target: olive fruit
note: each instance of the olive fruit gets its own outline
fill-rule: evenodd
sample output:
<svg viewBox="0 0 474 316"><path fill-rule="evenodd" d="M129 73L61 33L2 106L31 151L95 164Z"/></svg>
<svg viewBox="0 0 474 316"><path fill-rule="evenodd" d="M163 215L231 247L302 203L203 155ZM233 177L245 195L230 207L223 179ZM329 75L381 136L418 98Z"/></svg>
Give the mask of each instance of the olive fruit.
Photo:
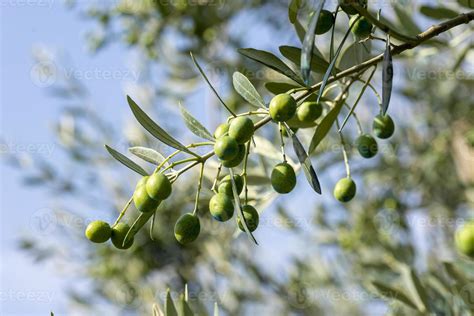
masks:
<svg viewBox="0 0 474 316"><path fill-rule="evenodd" d="M221 123L216 129L214 133L214 138L218 139L219 138L223 136L228 133L229 129L229 124L225 123Z"/></svg>
<svg viewBox="0 0 474 316"><path fill-rule="evenodd" d="M219 221L224 222L228 220L233 216L234 210L234 206L232 200L232 198L227 195L223 193L218 193L211 198L209 204L209 209L211 214L215 219Z"/></svg>
<svg viewBox="0 0 474 316"><path fill-rule="evenodd" d="M118 224L113 227L112 226L111 236L111 240L114 246L119 249L127 249L131 247L134 241L133 237L129 238L126 244L124 245L123 243L127 234L130 229L129 225L125 223L118 223Z"/></svg>
<svg viewBox="0 0 474 316"><path fill-rule="evenodd" d="M355 22L353 26L351 31L356 37L360 38L364 38L368 37L371 33L373 28L373 25L364 17L360 17L358 20L358 15L356 15L352 17L350 21L350 25L351 25Z"/></svg>
<svg viewBox="0 0 474 316"><path fill-rule="evenodd" d="M141 186L145 185L149 177L150 176L146 176L142 177L138 182L137 181L136 188L142 187Z"/></svg>
<svg viewBox="0 0 474 316"><path fill-rule="evenodd" d="M221 181L218 187L218 191L219 193L223 193L229 196L233 196L233 192L231 179L230 175L226 175ZM236 185L238 195L239 193L239 196L243 189L243 185L244 185L242 176L236 174L233 178Z"/></svg>
<svg viewBox="0 0 474 316"><path fill-rule="evenodd" d="M153 199L149 196L147 192L146 185L142 185L136 189L133 195L133 198L134 204L137 210L144 213L155 211L159 204L159 201L157 201Z"/></svg>
<svg viewBox="0 0 474 316"><path fill-rule="evenodd" d="M107 223L103 221L98 220L91 222L87 227L85 232L85 236L91 241L95 243L102 243L107 241L111 236L111 229L108 223Z"/></svg>
<svg viewBox="0 0 474 316"><path fill-rule="evenodd" d="M296 111L297 105L295 99L291 95L287 94L279 94L272 98L269 105L269 112L271 117L274 121L281 122L287 121L293 117Z"/></svg>
<svg viewBox="0 0 474 316"><path fill-rule="evenodd" d="M296 176L293 167L286 162L282 162L284 163L277 164L272 171L271 176L271 183L274 190L280 194L284 194L288 193L292 191L296 185Z"/></svg>
<svg viewBox="0 0 474 316"><path fill-rule="evenodd" d="M351 1L345 0L339 0L339 4L342 10L348 14L351 15L357 14L358 12L353 7L348 4ZM358 0L359 5L363 7L366 7L367 3L367 0Z"/></svg>
<svg viewBox="0 0 474 316"><path fill-rule="evenodd" d="M239 146L237 142L236 142L234 138L227 136L223 136L219 138L215 141L214 147L214 151L217 157L222 160L230 160L236 157L239 152Z"/></svg>
<svg viewBox="0 0 474 316"><path fill-rule="evenodd" d="M181 244L186 244L192 242L197 239L200 233L200 222L198 217L190 213L188 213L181 216L177 221L174 228L174 234L177 241Z"/></svg>
<svg viewBox="0 0 474 316"><path fill-rule="evenodd" d="M254 131L254 125L251 119L247 117L237 117L231 121L229 128L229 136L235 139L238 144L243 144L250 140L253 135Z"/></svg>
<svg viewBox="0 0 474 316"><path fill-rule="evenodd" d="M238 148L238 152L236 156L233 159L227 160L222 161L222 164L224 167L231 168L238 166L242 161L244 159L246 150L245 145L239 145Z"/></svg>
<svg viewBox="0 0 474 316"><path fill-rule="evenodd" d="M390 138L393 134L395 129L395 127L394 123L392 119L389 115L378 115L374 118L373 125L373 131L375 135L379 138L384 139Z"/></svg>
<svg viewBox="0 0 474 316"><path fill-rule="evenodd" d="M356 184L351 178L347 177L338 181L335 186L333 192L334 196L338 201L343 202L348 202L353 199L356 193Z"/></svg>
<svg viewBox="0 0 474 316"><path fill-rule="evenodd" d="M156 172L147 179L146 184L146 190L149 196L153 199L159 201L164 200L169 197L172 191L172 186L167 176L161 173Z"/></svg>
<svg viewBox="0 0 474 316"><path fill-rule="evenodd" d="M334 17L332 13L330 11L326 10L322 10L319 17L316 28L315 33L319 35L323 34L329 31L332 27L334 23Z"/></svg>
<svg viewBox="0 0 474 316"><path fill-rule="evenodd" d="M371 136L367 134L366 134L359 136L356 141L357 148L361 156L365 158L371 158L375 156L377 154L378 150L378 146L376 140Z"/></svg>
<svg viewBox="0 0 474 316"><path fill-rule="evenodd" d="M455 234L455 242L457 250L461 253L467 256L474 258L474 221L470 221L458 229Z"/></svg>
<svg viewBox="0 0 474 316"><path fill-rule="evenodd" d="M296 116L299 121L307 123L309 122L313 122L321 116L322 112L322 107L320 103L310 101L306 101L301 104L298 108L296 112Z"/></svg>
<svg viewBox="0 0 474 316"><path fill-rule="evenodd" d="M255 231L258 226L259 222L259 215L257 211L253 206L249 205L244 205L243 207L242 205L242 210L247 226L250 231L251 232ZM242 221L240 217L238 217L237 220L238 226L240 230L245 231L244 227L243 226Z"/></svg>

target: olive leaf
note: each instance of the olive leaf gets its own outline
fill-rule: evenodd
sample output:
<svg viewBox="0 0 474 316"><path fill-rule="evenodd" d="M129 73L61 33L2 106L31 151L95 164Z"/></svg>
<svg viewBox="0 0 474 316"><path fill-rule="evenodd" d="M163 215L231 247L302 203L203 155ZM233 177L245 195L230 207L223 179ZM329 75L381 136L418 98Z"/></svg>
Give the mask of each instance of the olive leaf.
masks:
<svg viewBox="0 0 474 316"><path fill-rule="evenodd" d="M429 304L428 299L428 295L425 290L420 280L416 274L411 267L405 265L404 270L404 275L408 290L412 293L411 297L416 298L418 309L421 312L425 312Z"/></svg>
<svg viewBox="0 0 474 316"><path fill-rule="evenodd" d="M132 97L127 96L127 100L132 112L140 124L151 134L156 138L164 143L169 146L182 151L196 156L196 154L192 152L182 144L171 136L155 122L130 98Z"/></svg>
<svg viewBox="0 0 474 316"><path fill-rule="evenodd" d="M323 7L326 0L320 0L315 10L311 19L305 36L303 42L301 56L301 74L306 85L310 85L311 62L313 55L313 50L315 38L315 32L318 21Z"/></svg>
<svg viewBox="0 0 474 316"><path fill-rule="evenodd" d="M418 309L415 303L404 293L401 290L393 288L388 285L381 283L377 281L372 281L371 283L375 288L380 295L390 299L394 299L399 301L405 304L414 309Z"/></svg>
<svg viewBox="0 0 474 316"><path fill-rule="evenodd" d="M236 184L234 178L234 174L232 168L229 168L230 177L234 199L234 204L235 210L237 210L238 215L241 219L242 226L243 226L245 231L250 239L257 245L258 245L258 243L253 235L250 231L249 229L244 215L240 204L240 200Z"/></svg>
<svg viewBox="0 0 474 316"><path fill-rule="evenodd" d="M200 73L213 92L221 103L228 111L230 113L235 117L236 116L234 112L229 108L220 96L217 91L213 86L208 78L204 72L202 68L194 57L194 56L191 51L190 54L190 55L193 62L198 69Z"/></svg>
<svg viewBox="0 0 474 316"><path fill-rule="evenodd" d="M393 84L393 65L391 49L390 44L390 37L391 36L387 35L386 47L383 59L383 68L382 79L383 83L382 94L382 114L385 115L388 109L391 97Z"/></svg>
<svg viewBox="0 0 474 316"><path fill-rule="evenodd" d="M211 141L214 141L214 139L210 132L188 111L186 109L179 101L179 107L186 126L187 126L190 131L197 136Z"/></svg>
<svg viewBox="0 0 474 316"><path fill-rule="evenodd" d="M294 24L294 27L297 35L301 43L303 43L306 32L305 28L304 28L298 20L296 20Z"/></svg>
<svg viewBox="0 0 474 316"><path fill-rule="evenodd" d="M140 158L148 162L156 165L160 165L164 160L165 162L165 157L158 152L153 149L145 147L135 146L137 147L132 147L128 149L131 153ZM170 164L166 163L166 167Z"/></svg>
<svg viewBox="0 0 474 316"><path fill-rule="evenodd" d="M357 21L359 19L356 19L350 26L340 44L335 54L334 55L332 60L323 78L323 80L319 91L318 100L317 102L320 102L321 97L327 84L329 78L332 72L339 55L341 52L345 42L347 39L353 27Z"/></svg>
<svg viewBox="0 0 474 316"><path fill-rule="evenodd" d="M187 302L184 294L181 294L180 297L179 316L194 316L194 314L192 310L188 304L188 302Z"/></svg>
<svg viewBox="0 0 474 316"><path fill-rule="evenodd" d="M308 151L311 155L320 143L326 136L333 125L337 117L341 110L345 100L340 100L335 103L334 107L328 112L321 122L317 127L313 136L311 140L310 146Z"/></svg>
<svg viewBox="0 0 474 316"><path fill-rule="evenodd" d="M215 302L214 305L214 311L213 316L219 316L219 311L217 302Z"/></svg>
<svg viewBox="0 0 474 316"><path fill-rule="evenodd" d="M133 238L136 234L148 221L153 215L156 211L152 211L154 212L141 213L133 223L130 228L125 237L123 241L123 245L126 245L129 241L129 239ZM157 207L158 208L159 204Z"/></svg>
<svg viewBox="0 0 474 316"><path fill-rule="evenodd" d="M134 171L143 176L147 176L148 174L143 168L124 155L112 148L107 145L105 145L105 147L111 156L121 163L126 166L130 169Z"/></svg>
<svg viewBox="0 0 474 316"><path fill-rule="evenodd" d="M321 73L321 74L325 73L327 68L328 68L329 64L324 58L320 52L315 46L313 51L310 66L311 70L317 73ZM282 55L289 60L292 61L295 65L300 66L301 62L301 57L302 51L300 48L289 46L280 46L279 49Z"/></svg>
<svg viewBox="0 0 474 316"><path fill-rule="evenodd" d="M313 190L319 194L322 194L320 183L314 168L313 167L310 159L303 146L295 134L291 130L287 124L284 124L289 132L290 130L292 141L293 147L296 154L304 172L305 176Z"/></svg>
<svg viewBox="0 0 474 316"><path fill-rule="evenodd" d="M420 7L420 13L430 18L438 20L450 19L455 17L459 15L459 13L451 9L444 7L438 6L436 7L424 5Z"/></svg>
<svg viewBox="0 0 474 316"><path fill-rule="evenodd" d="M301 87L295 85L283 82L268 82L266 83L265 84L265 88L270 92L276 95L278 94L285 93L290 90Z"/></svg>
<svg viewBox="0 0 474 316"><path fill-rule="evenodd" d="M168 316L178 316L178 314L171 297L170 290L168 289L167 291L164 308L165 310L165 315Z"/></svg>
<svg viewBox="0 0 474 316"><path fill-rule="evenodd" d="M469 8L474 8L474 0L458 0L457 2L462 6Z"/></svg>
<svg viewBox="0 0 474 316"><path fill-rule="evenodd" d="M349 46L342 52L340 57L337 63L338 68L341 70L345 70L350 68L372 58L371 51L371 42L362 42L356 41Z"/></svg>
<svg viewBox="0 0 474 316"><path fill-rule="evenodd" d="M297 83L303 85L305 84L300 77L290 68L281 60L273 54L269 52L264 51L251 48L243 48L238 50L238 52L248 58L258 62L278 72L291 79Z"/></svg>
<svg viewBox="0 0 474 316"><path fill-rule="evenodd" d="M407 33L409 35L416 35L421 33L422 31L416 23L413 18L413 14L407 12L404 5L398 4L394 4L393 8L397 16L399 24L403 26L403 28Z"/></svg>
<svg viewBox="0 0 474 316"><path fill-rule="evenodd" d="M254 86L246 76L239 72L234 72L233 77L233 85L236 91L249 103L257 108L264 108L266 107L263 99L261 95L259 94Z"/></svg>
<svg viewBox="0 0 474 316"><path fill-rule="evenodd" d="M298 12L301 7L303 4L303 0L291 0L288 11L288 15L290 23L294 24L297 20L297 18Z"/></svg>

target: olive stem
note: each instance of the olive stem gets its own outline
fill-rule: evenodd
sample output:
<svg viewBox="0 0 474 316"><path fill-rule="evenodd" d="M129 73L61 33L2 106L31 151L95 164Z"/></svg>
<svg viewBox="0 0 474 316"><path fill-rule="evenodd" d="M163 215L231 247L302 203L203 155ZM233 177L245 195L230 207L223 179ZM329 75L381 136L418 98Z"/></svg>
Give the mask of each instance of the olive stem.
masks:
<svg viewBox="0 0 474 316"><path fill-rule="evenodd" d="M195 161L199 161L200 160L194 157L190 157L190 158L183 159L178 161L176 161L171 164L164 169L163 168L163 172L167 171L167 170L171 169L176 166L187 162Z"/></svg>
<svg viewBox="0 0 474 316"><path fill-rule="evenodd" d="M149 232L150 238L153 242L154 240L153 235L153 231L155 222L156 212L154 212L152 217L152 221L150 225L150 230Z"/></svg>
<svg viewBox="0 0 474 316"><path fill-rule="evenodd" d="M155 173L161 169L169 160L177 155L183 151L181 150L177 150L171 154L167 157L155 168L154 173ZM201 142L199 143L193 143L186 146L185 147L189 149L190 148L194 148L204 146L211 146L215 143L211 142ZM202 157L198 156L194 158L193 159L201 158Z"/></svg>
<svg viewBox="0 0 474 316"><path fill-rule="evenodd" d="M113 225L111 226L114 227L118 224L125 214L131 204L133 200L133 195L126 204L120 213L117 219Z"/></svg>
<svg viewBox="0 0 474 316"><path fill-rule="evenodd" d="M211 188L211 191L215 191L213 192L217 193L216 187L217 185L218 179L220 175L222 168L222 163L220 163L218 167L216 176L213 182L213 184Z"/></svg>
<svg viewBox="0 0 474 316"><path fill-rule="evenodd" d="M285 144L284 145L283 131L281 122L278 123L279 129L280 139L281 145L281 149L283 160L283 162L287 162L286 156L284 148Z"/></svg>
<svg viewBox="0 0 474 316"><path fill-rule="evenodd" d="M340 141L342 148L343 155L346 171L347 177L350 178L351 176L351 172L349 163L348 156L346 149L346 145L342 132L340 129L339 121L337 118L335 122L338 130L339 138L340 136Z"/></svg>
<svg viewBox="0 0 474 316"><path fill-rule="evenodd" d="M255 115L267 115L268 113L268 111L250 111L242 113L235 115L237 116L231 116L227 118L227 123L228 123L233 119L234 119L238 117L248 116Z"/></svg>
<svg viewBox="0 0 474 316"><path fill-rule="evenodd" d="M203 162L202 161L201 166L199 177L197 190L195 202L193 213L193 215L196 215L198 210L199 200L201 190L202 186L202 183L204 172L205 163Z"/></svg>

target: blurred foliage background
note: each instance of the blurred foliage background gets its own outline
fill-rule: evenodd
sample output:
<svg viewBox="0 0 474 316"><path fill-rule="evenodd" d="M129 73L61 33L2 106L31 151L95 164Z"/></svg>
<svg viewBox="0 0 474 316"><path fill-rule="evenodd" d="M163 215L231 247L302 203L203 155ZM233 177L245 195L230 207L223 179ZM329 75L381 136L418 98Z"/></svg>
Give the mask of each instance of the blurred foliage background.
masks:
<svg viewBox="0 0 474 316"><path fill-rule="evenodd" d="M245 236L235 236L235 226L216 223L208 216L202 216L202 233L197 242L185 247L179 246L173 237L172 228L177 218L192 209L197 176L192 172L180 181L170 200L159 210L152 241L145 229L136 238L135 246L125 252L106 246L89 245L83 234L84 225L74 230L59 231L60 242L46 243L27 235L20 245L38 260L66 260L74 263L70 271L91 280L94 290L86 292L71 286L69 295L76 309L93 314L97 304L105 304L118 313L151 314L151 308L168 286L179 292L188 283L192 304L209 311L216 300L222 312L231 315L275 314L280 315L362 315L431 313L439 315L468 315L474 308L473 264L455 253L452 233L465 220L473 217L474 189L474 95L472 24L450 31L435 41L395 58L395 91L390 111L397 125L395 137L380 144L382 154L367 163L351 153L351 165L358 187L358 196L349 205L340 205L331 197L332 186L345 173L336 133L331 133L313 156L324 187L323 199L313 195L309 189L301 189L285 199L278 199L260 185L268 185L266 163L271 162L271 149L261 162L254 161L254 200L265 213L262 231L277 240L269 254L278 253L281 243L285 269L268 269L268 263L255 260L254 252L266 251L252 245ZM231 87L231 74L237 70L246 74L268 101L272 94L263 87L267 81L285 81L282 77L239 55L235 50L243 46L264 49L279 54L277 45L301 46L297 34L289 22L287 1L244 0L174 1L120 1L95 2L68 1L72 15L82 15L89 30L86 44L97 54L112 44L128 45L136 54L133 67L141 73L140 79L128 92L173 134L189 136L176 121L178 100L183 100L212 130L225 116L192 65L189 52L194 53L219 91L233 108L243 111L247 106ZM112 144L123 152L132 146L149 146L167 154L170 150L151 138L132 118L122 126L113 123L98 109L85 105L93 101L80 81L61 77L49 90L64 103L63 112L54 124L66 163L58 166L47 160L35 160L23 174L28 184L45 188L58 197L58 216L74 216L89 221L100 217L113 221L133 190L137 177L108 157L102 144ZM412 34L444 19L449 15L469 10L469 2L463 1L442 4L404 1L393 5L384 2L382 13L399 29ZM357 111L366 131L370 131L372 118L377 114L377 100L368 91ZM329 37L318 37L317 45L324 53L328 51ZM270 147L278 135L267 128L264 133ZM354 125L344 130L350 144L356 136ZM309 9L300 10L300 24L307 25ZM347 28L347 21L342 17L336 31L341 35ZM312 132L301 130L297 133L307 144ZM242 33L239 24L251 25L254 34ZM202 200L202 213L206 214L209 189ZM346 58L355 65L359 57L349 52ZM6 162L18 166L17 156L9 156ZM214 171L210 171L205 186L210 187ZM39 61L48 61L48 56L35 54ZM379 70L374 81L382 82ZM81 244L80 248L69 248L70 244ZM369 2L375 9L380 4Z"/></svg>

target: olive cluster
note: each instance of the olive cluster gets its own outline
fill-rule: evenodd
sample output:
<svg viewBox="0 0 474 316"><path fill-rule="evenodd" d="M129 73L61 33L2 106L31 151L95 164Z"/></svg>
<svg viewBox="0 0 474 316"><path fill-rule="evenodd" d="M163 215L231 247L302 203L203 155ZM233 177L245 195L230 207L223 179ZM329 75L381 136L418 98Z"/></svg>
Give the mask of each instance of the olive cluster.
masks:
<svg viewBox="0 0 474 316"><path fill-rule="evenodd" d="M333 193L335 198L341 202L349 202L356 196L356 185L352 178L349 176L338 181L335 185ZM375 136L381 139L387 139L391 137L395 130L395 125L392 119L389 115L383 115L381 114L374 117L372 129ZM361 134L356 140L355 144L360 155L364 158L370 159L378 153L378 145L376 139L369 134Z"/></svg>

